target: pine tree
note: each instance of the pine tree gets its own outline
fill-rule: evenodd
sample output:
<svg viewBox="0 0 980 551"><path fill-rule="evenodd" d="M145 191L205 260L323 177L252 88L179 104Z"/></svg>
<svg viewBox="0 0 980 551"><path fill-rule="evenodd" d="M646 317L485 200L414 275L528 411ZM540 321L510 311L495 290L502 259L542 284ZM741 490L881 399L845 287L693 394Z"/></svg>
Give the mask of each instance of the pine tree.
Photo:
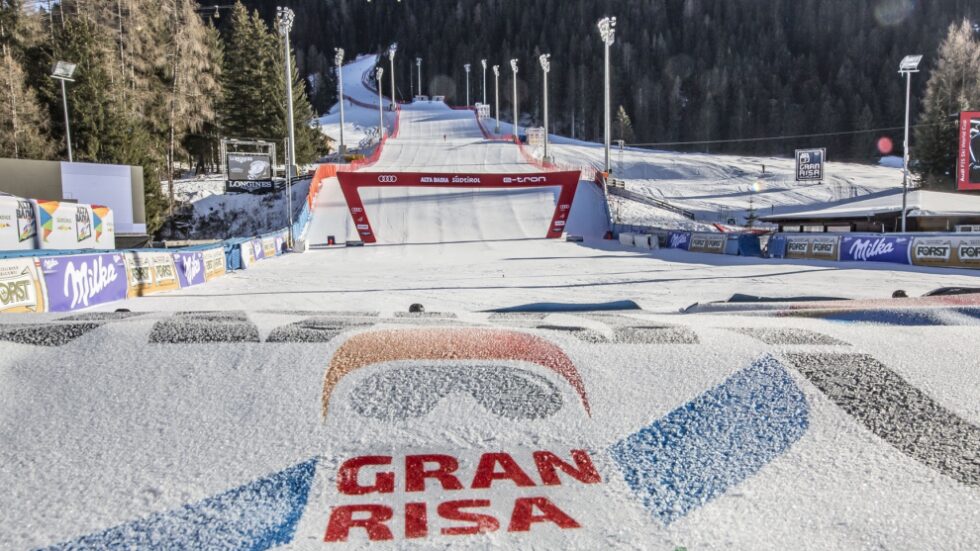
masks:
<svg viewBox="0 0 980 551"><path fill-rule="evenodd" d="M625 106L620 105L616 115L616 121L618 132L618 139L623 140L628 143L635 141L634 133L631 120L624 107Z"/></svg>
<svg viewBox="0 0 980 551"><path fill-rule="evenodd" d="M0 80L0 156L19 158L46 159L54 155L54 145L49 136L50 122L47 112L42 108L35 91L29 87L23 65L26 52L33 44L40 21L38 16L26 10L21 0L1 0L0 5Z"/></svg>
<svg viewBox="0 0 980 551"><path fill-rule="evenodd" d="M759 217L757 213L756 209L754 205L754 195L750 195L748 208L746 212L745 221L746 227L752 228Z"/></svg>
<svg viewBox="0 0 980 551"><path fill-rule="evenodd" d="M924 102L925 108L921 123L915 134L915 146L911 151L916 161L914 168L926 187L949 188L955 176L957 132L958 126L955 114L965 110L980 109L980 42L974 36L973 29L969 21L964 20L960 23L951 25L945 39L940 47L938 63L932 72L928 82Z"/></svg>

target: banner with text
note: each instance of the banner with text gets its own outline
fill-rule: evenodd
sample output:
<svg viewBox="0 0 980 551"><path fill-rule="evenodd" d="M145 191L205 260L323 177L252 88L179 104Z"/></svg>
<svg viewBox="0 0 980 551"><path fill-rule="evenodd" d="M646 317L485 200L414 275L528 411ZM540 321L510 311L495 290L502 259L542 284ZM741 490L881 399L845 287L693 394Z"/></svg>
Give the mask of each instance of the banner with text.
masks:
<svg viewBox="0 0 980 551"><path fill-rule="evenodd" d="M33 257L0 259L0 313L42 312L46 311L46 303L43 282L40 276L39 263L38 259Z"/></svg>
<svg viewBox="0 0 980 551"><path fill-rule="evenodd" d="M960 116L959 137L959 150L957 164L957 187L959 191L974 190L980 190L980 112L962 112Z"/></svg>
<svg viewBox="0 0 980 551"><path fill-rule="evenodd" d="M70 311L109 302L125 299L127 295L126 265L122 253L112 254L91 254L41 258L41 267L48 300L48 310L54 312Z"/></svg>

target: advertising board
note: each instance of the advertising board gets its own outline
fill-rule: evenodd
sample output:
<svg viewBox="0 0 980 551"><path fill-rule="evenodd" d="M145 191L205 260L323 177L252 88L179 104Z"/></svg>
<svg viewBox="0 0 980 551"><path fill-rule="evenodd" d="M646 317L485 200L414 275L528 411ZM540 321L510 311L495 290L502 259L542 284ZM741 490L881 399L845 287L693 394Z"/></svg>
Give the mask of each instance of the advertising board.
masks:
<svg viewBox="0 0 980 551"><path fill-rule="evenodd" d="M163 252L129 252L124 255L127 272L128 294L130 298L166 291L178 289L180 284L173 256L169 253Z"/></svg>
<svg viewBox="0 0 980 551"><path fill-rule="evenodd" d="M826 160L826 149L820 148L815 149L804 149L796 150L795 154L796 164L796 181L820 181L824 179L824 164Z"/></svg>
<svg viewBox="0 0 980 551"><path fill-rule="evenodd" d="M93 220L93 213L91 207L87 205L54 201L32 201L35 207L35 214L39 230L39 249L54 249L71 250L95 248L96 244Z"/></svg>
<svg viewBox="0 0 980 551"><path fill-rule="evenodd" d="M203 253L199 251L190 251L188 252L177 252L173 253L173 260L178 278L180 287L184 288L205 283L206 279L205 270L205 262Z"/></svg>
<svg viewBox="0 0 980 551"><path fill-rule="evenodd" d="M717 254L724 254L727 237L723 234L717 233L693 233L691 236L688 250L692 252L701 252Z"/></svg>
<svg viewBox="0 0 980 551"><path fill-rule="evenodd" d="M957 189L961 191L980 190L980 112L962 112L960 115L958 156L957 161Z"/></svg>
<svg viewBox="0 0 980 551"><path fill-rule="evenodd" d="M205 278L207 282L226 274L226 260L223 247L217 247L215 248L206 250L202 252L205 270Z"/></svg>
<svg viewBox="0 0 980 551"><path fill-rule="evenodd" d="M840 261L885 262L903 264L909 264L909 250L911 238L907 236L842 236L840 243Z"/></svg>
<svg viewBox="0 0 980 551"><path fill-rule="evenodd" d="M39 261L33 257L23 257L21 258L0 259L0 313L12 313L45 312L46 304L43 282L40 276Z"/></svg>
<svg viewBox="0 0 980 551"><path fill-rule="evenodd" d="M918 237L913 239L910 254L913 265L980 269L980 236L943 236L941 237Z"/></svg>
<svg viewBox="0 0 980 551"><path fill-rule="evenodd" d="M41 270L48 299L48 311L55 312L71 311L108 302L125 299L127 295L126 265L122 253L113 254L90 254L40 258Z"/></svg>
<svg viewBox="0 0 980 551"><path fill-rule="evenodd" d="M26 250L33 249L35 244L36 227L34 210L30 201L12 196L0 196L0 250Z"/></svg>

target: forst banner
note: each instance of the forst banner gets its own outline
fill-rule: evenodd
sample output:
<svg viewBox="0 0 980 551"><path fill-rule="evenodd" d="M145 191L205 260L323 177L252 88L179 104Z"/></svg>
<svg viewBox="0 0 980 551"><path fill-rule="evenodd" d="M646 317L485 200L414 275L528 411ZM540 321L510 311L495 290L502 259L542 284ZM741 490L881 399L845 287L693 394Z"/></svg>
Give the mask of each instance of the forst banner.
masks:
<svg viewBox="0 0 980 551"><path fill-rule="evenodd" d="M959 150L957 166L957 187L958 191L980 190L980 112L961 112L960 125Z"/></svg>
<svg viewBox="0 0 980 551"><path fill-rule="evenodd" d="M0 313L13 313L42 312L46 310L43 285L39 275L38 266L38 261L32 257L0 259Z"/></svg>
<svg viewBox="0 0 980 551"><path fill-rule="evenodd" d="M822 148L816 149L806 149L796 150L795 154L796 162L796 181L820 181L824 179L824 166L826 159L826 149Z"/></svg>
<svg viewBox="0 0 980 551"><path fill-rule="evenodd" d="M545 238L560 238L565 229L581 175L581 171L561 171L557 172L524 173L516 174L467 173L367 172L341 172L336 175L362 243L375 243L377 239L366 212L358 190L362 187L386 187L493 188L499 189L514 188L561 187L556 203L554 215L546 233Z"/></svg>

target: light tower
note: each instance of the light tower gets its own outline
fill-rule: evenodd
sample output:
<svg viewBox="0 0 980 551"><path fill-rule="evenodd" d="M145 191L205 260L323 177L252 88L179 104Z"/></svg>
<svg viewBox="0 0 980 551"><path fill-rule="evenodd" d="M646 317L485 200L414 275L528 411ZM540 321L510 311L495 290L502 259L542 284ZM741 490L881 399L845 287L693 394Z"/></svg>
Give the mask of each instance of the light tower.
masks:
<svg viewBox="0 0 980 551"><path fill-rule="evenodd" d="M291 186L295 168L295 137L293 105L291 57L289 35L294 19L294 13L290 8L277 7L277 25L284 42L285 74L287 97L287 121L288 143L286 169L286 185L287 205L289 226L288 231L290 247L293 243L293 216Z"/></svg>
<svg viewBox="0 0 980 551"><path fill-rule="evenodd" d="M344 57L344 50L341 48L335 48L335 62L338 78L338 96L340 107L340 115L339 152L342 156L346 151L344 139L344 124L345 120L344 111L344 105L343 82L342 68Z"/></svg>
<svg viewBox="0 0 980 551"><path fill-rule="evenodd" d="M544 147L543 158L546 163L549 159L548 149L549 141L548 103L548 75L550 71L550 54L542 54L539 58L540 65L544 73L543 83L544 105Z"/></svg>
<svg viewBox="0 0 980 551"><path fill-rule="evenodd" d="M614 44L616 19L615 17L605 17L599 21L597 25L604 44L604 141L605 163L605 170L608 175L611 171L610 156L611 134L610 78L610 47Z"/></svg>
<svg viewBox="0 0 980 551"><path fill-rule="evenodd" d="M381 84L384 70L382 67L376 67L376 81L378 85L379 117L379 128L378 133L379 141L379 145L385 134L383 100Z"/></svg>
<svg viewBox="0 0 980 551"><path fill-rule="evenodd" d="M486 58L481 60L482 70L482 90L483 104L486 105L487 103L486 74L486 72L488 67Z"/></svg>
<svg viewBox="0 0 980 551"><path fill-rule="evenodd" d="M422 84L421 67L422 61L422 57L416 57L416 61L418 76L418 95L423 95Z"/></svg>
<svg viewBox="0 0 980 551"><path fill-rule="evenodd" d="M902 232L906 232L907 212L907 199L909 184L909 136L910 114L911 74L919 72L918 67L922 59L923 55L911 55L906 57L901 61L899 74L905 74L907 82L906 99L905 122L903 153L903 189L902 212Z"/></svg>
<svg viewBox="0 0 980 551"><path fill-rule="evenodd" d="M495 101L496 113L495 122L496 120L495 129L495 133L499 135L500 131L500 111L499 90L499 86L500 66L495 64L492 68L495 78Z"/></svg>
<svg viewBox="0 0 980 551"><path fill-rule="evenodd" d="M468 108L470 105L470 79L469 79L471 68L471 64L467 63L468 64L464 64L465 75L466 79L466 107Z"/></svg>
<svg viewBox="0 0 980 551"><path fill-rule="evenodd" d="M513 134L515 141L519 141L518 122L518 108L517 85L518 63L518 59L511 59L510 62L512 68L513 78Z"/></svg>
<svg viewBox="0 0 980 551"><path fill-rule="evenodd" d="M394 60L397 49L397 43L394 43L389 47L388 54L390 65L390 70L391 106L392 111L396 111L396 98L395 79ZM379 86L380 88L380 81Z"/></svg>

